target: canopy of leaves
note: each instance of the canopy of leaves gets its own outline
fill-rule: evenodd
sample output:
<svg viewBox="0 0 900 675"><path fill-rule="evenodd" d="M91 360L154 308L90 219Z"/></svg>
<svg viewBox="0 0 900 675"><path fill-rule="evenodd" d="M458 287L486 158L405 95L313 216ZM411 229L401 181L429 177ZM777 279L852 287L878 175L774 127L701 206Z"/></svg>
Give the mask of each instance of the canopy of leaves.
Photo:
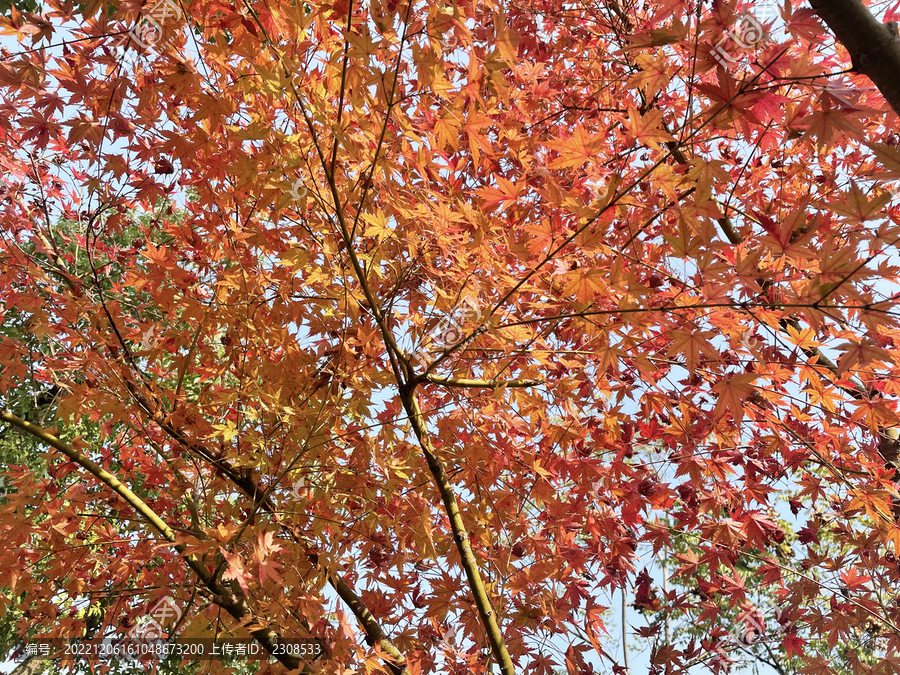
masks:
<svg viewBox="0 0 900 675"><path fill-rule="evenodd" d="M808 10L786 4L754 43L746 35L749 7L720 2L709 11L682 0L550 0L191 1L72 4L55 0L36 13L9 9L0 64L0 394L5 423L0 450L10 488L0 504L0 614L19 636L128 635L165 596L182 611L166 628L176 636L251 635L273 653L280 638L325 637L330 660L259 664L260 673L301 666L310 672L622 672L622 650L613 650L604 623L612 592L622 588L647 622L627 629L646 639L653 674L727 668L728 629L751 625L760 608L778 608L771 641L745 651L784 673L897 672L900 641L897 475L900 375L896 310L900 205L891 190L900 170L896 117ZM666 591L644 570L667 560Z"/></svg>

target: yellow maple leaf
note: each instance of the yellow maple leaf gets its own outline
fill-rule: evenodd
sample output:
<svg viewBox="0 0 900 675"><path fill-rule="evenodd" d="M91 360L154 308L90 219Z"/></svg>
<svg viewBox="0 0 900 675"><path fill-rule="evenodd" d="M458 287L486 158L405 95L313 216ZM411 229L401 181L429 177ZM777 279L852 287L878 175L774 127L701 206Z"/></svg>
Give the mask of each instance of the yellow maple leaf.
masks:
<svg viewBox="0 0 900 675"><path fill-rule="evenodd" d="M564 293L568 294L573 293L577 301L583 303L592 302L595 291L602 291L607 287L604 281L604 273L602 270L581 268L570 273L566 276L570 281Z"/></svg>
<svg viewBox="0 0 900 675"><path fill-rule="evenodd" d="M789 325L785 328L790 338L790 342L801 349L811 349L819 346L819 342L816 338L816 331L812 328L802 328L800 331Z"/></svg>

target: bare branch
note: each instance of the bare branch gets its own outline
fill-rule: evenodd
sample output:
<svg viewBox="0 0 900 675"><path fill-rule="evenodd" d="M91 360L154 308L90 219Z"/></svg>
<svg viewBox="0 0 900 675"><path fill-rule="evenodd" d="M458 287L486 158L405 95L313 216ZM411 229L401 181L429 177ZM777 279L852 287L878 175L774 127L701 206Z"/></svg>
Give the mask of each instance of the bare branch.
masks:
<svg viewBox="0 0 900 675"><path fill-rule="evenodd" d="M425 380L433 384L438 384L450 387L469 388L482 388L495 389L503 387L514 388L522 388L538 386L544 383L544 380L487 380L465 379L456 379L444 378L432 375L428 375Z"/></svg>

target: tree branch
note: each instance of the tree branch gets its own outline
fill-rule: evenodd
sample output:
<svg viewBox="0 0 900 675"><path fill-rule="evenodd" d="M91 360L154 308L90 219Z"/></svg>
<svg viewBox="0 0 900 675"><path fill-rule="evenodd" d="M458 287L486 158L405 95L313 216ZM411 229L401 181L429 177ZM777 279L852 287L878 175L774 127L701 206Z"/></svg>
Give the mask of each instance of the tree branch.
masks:
<svg viewBox="0 0 900 675"><path fill-rule="evenodd" d="M544 380L510 380L506 381L500 380L453 379L431 375L427 375L425 379L429 383L442 385L450 387L467 388L482 388L495 389L503 387L514 388L522 388L538 386L544 383Z"/></svg>
<svg viewBox="0 0 900 675"><path fill-rule="evenodd" d="M486 631L493 655L498 660L503 675L514 675L513 665L505 644L504 638L485 587L483 583L455 495L442 463L435 454L415 392L415 383L401 388L401 400L408 414L414 432L417 438L448 515L461 561L483 625Z"/></svg>
<svg viewBox="0 0 900 675"><path fill-rule="evenodd" d="M869 77L882 94L895 113L900 114L900 78L896 77L900 69L900 39L895 21L883 24L877 20L861 0L810 0L811 7L849 53L853 67L856 71Z"/></svg>
<svg viewBox="0 0 900 675"><path fill-rule="evenodd" d="M404 656L386 635L375 618L367 607L348 584L339 575L335 574L332 584L339 595L353 612L365 630L367 642L371 645L377 644L388 656L400 662L398 665L385 660L393 675L402 675L406 673L406 666L402 665L405 661Z"/></svg>

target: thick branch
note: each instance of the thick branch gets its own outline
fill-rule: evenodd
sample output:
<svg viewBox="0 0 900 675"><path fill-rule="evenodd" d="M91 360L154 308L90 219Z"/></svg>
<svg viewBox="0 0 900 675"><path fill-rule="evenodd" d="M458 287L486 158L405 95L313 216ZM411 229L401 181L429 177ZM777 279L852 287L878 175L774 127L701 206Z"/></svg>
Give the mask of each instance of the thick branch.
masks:
<svg viewBox="0 0 900 675"><path fill-rule="evenodd" d="M405 660L403 655L384 633L377 621L367 607L339 575L335 574L332 584L336 591L353 612L365 629L367 637L367 642L371 645L377 644L390 657L397 660L401 664L395 664L387 661L389 668L394 675L401 675L406 673L405 665L401 665Z"/></svg>
<svg viewBox="0 0 900 675"><path fill-rule="evenodd" d="M401 388L401 399L443 502L448 515L456 544L482 623L485 627L494 657L498 660L503 675L514 675L513 665L505 644L504 638L479 571L478 567L452 486L442 464L434 452L415 393L415 385Z"/></svg>
<svg viewBox="0 0 900 675"><path fill-rule="evenodd" d="M113 475L77 450L42 428L32 424L7 411L1 411L0 419L37 438L60 452L89 472L116 493L138 513L158 534L171 543L174 548L203 583L212 592L216 603L238 620L246 619L251 613L244 598L220 586L216 580L214 574L210 573L196 556L186 553L185 545L176 543L176 534L146 503ZM297 658L280 652L277 647L282 637L268 628L250 631L254 638L271 654L290 670L298 669L303 663Z"/></svg>
<svg viewBox="0 0 900 675"><path fill-rule="evenodd" d="M536 386L543 384L544 380L510 380L506 381L500 380L453 379L431 375L427 375L426 381L434 384L438 384L450 387L467 388L482 388L495 389L503 387L514 388L523 388Z"/></svg>
<svg viewBox="0 0 900 675"><path fill-rule="evenodd" d="M810 0L810 5L850 54L854 69L870 78L896 113L900 115L900 80L897 76L900 71L900 44L896 23L883 24L876 19L861 0Z"/></svg>

